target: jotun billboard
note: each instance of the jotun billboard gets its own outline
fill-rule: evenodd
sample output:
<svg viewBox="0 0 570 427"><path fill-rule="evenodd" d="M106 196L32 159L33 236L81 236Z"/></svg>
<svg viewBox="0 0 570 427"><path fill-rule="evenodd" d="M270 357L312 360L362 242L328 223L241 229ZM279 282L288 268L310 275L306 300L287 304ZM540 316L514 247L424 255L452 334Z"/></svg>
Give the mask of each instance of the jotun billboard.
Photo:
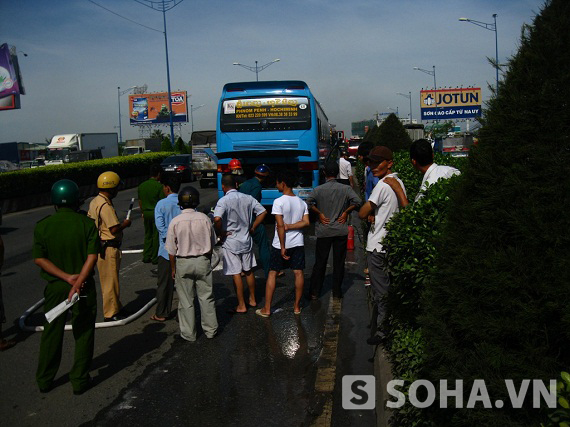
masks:
<svg viewBox="0 0 570 427"><path fill-rule="evenodd" d="M139 94L129 95L130 124L134 125L164 123L169 123L170 119L168 96L168 92L161 92L150 94ZM173 122L188 122L187 91L171 92L171 99L173 115Z"/></svg>
<svg viewBox="0 0 570 427"><path fill-rule="evenodd" d="M482 101L480 88L458 88L454 89L422 90L420 96L421 120L439 120L469 118L481 117L481 105Z"/></svg>

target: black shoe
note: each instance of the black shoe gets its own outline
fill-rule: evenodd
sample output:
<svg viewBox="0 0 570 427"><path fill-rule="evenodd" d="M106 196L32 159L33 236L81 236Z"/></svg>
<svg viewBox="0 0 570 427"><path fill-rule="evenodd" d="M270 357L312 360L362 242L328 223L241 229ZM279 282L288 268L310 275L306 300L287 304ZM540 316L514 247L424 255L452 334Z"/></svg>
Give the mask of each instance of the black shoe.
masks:
<svg viewBox="0 0 570 427"><path fill-rule="evenodd" d="M104 318L104 322L111 322L116 321L123 320L129 316L119 313L109 318Z"/></svg>
<svg viewBox="0 0 570 427"><path fill-rule="evenodd" d="M380 345L383 341L383 337L382 337L378 335L375 335L367 339L367 344L372 345Z"/></svg>
<svg viewBox="0 0 570 427"><path fill-rule="evenodd" d="M42 393L49 393L53 388L53 384L50 384L49 386L42 388L40 386L39 391Z"/></svg>
<svg viewBox="0 0 570 427"><path fill-rule="evenodd" d="M90 377L88 381L85 386L78 390L74 390L73 393L75 395L81 395L85 393L88 390L93 387L93 379Z"/></svg>
<svg viewBox="0 0 570 427"><path fill-rule="evenodd" d="M158 274L158 269L156 268L152 269L150 271L152 275L157 276Z"/></svg>

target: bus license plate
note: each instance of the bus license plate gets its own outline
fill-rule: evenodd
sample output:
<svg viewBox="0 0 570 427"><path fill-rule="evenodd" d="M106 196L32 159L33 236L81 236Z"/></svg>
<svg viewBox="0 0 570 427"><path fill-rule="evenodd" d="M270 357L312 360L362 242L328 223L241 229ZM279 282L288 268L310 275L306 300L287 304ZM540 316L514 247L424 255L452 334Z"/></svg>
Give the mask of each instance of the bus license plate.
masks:
<svg viewBox="0 0 570 427"><path fill-rule="evenodd" d="M209 177L213 177L215 175L212 173L207 173L208 178Z"/></svg>

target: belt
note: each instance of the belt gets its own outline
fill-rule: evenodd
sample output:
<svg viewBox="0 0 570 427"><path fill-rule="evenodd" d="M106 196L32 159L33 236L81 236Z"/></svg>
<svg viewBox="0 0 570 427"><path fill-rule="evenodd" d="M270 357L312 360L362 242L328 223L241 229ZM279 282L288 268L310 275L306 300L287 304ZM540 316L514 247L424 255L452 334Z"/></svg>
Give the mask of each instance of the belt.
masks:
<svg viewBox="0 0 570 427"><path fill-rule="evenodd" d="M103 247L107 247L120 248L122 243L121 241L115 240L103 240L102 243Z"/></svg>
<svg viewBox="0 0 570 427"><path fill-rule="evenodd" d="M201 254L203 255L189 256L178 256L177 254L176 258L188 259L202 257L208 257L208 255L206 254Z"/></svg>

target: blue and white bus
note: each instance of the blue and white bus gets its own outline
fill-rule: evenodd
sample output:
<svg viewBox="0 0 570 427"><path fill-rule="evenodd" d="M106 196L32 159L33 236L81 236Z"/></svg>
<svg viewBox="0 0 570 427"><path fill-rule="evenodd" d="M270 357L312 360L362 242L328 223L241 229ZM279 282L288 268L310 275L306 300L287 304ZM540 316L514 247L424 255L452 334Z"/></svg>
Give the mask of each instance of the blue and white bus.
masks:
<svg viewBox="0 0 570 427"><path fill-rule="evenodd" d="M285 169L297 175L297 185L292 191L304 200L320 180L320 168L331 151L331 134L327 116L305 82L301 81L261 81L257 82L229 83L224 86L219 104L217 125L218 189L220 198L224 195L221 189L221 176L229 172L229 161L234 158L240 160L247 179L252 177L256 166L265 162L272 170ZM262 205L269 206L281 195L275 187L275 180L270 177L262 192Z"/></svg>

